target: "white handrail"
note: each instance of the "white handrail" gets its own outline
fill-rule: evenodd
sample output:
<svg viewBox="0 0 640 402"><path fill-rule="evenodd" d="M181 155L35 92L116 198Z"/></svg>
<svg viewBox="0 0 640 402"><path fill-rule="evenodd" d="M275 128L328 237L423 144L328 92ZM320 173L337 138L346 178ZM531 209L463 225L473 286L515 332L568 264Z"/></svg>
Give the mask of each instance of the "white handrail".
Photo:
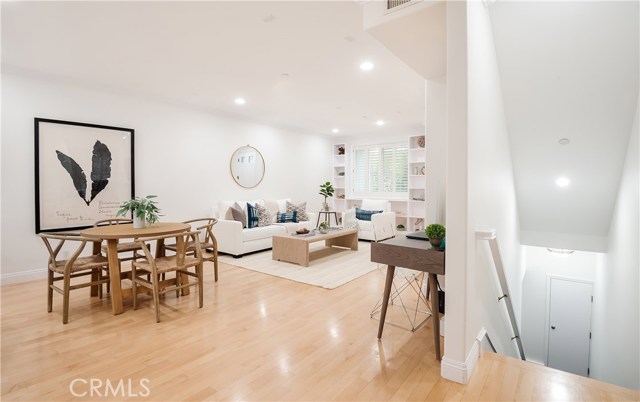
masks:
<svg viewBox="0 0 640 402"><path fill-rule="evenodd" d="M513 308L509 295L509 289L504 272L504 268L497 243L495 230L478 230L476 233L476 239L481 240L488 240L499 281L501 297L498 297L498 302L504 300L514 335L511 340L516 340L517 345L521 359L526 360Z"/></svg>

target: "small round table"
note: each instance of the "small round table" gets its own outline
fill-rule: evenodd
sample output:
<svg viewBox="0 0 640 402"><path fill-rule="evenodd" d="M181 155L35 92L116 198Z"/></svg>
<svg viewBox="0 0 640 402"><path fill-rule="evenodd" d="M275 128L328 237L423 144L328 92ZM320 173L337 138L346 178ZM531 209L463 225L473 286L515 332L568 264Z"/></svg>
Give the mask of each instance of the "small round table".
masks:
<svg viewBox="0 0 640 402"><path fill-rule="evenodd" d="M80 232L82 236L102 241L106 239L108 249L107 253L110 279L110 283L112 303L112 310L114 315L123 313L122 292L120 277L120 266L118 257L117 246L120 238L137 238L158 236L170 234L186 232L190 229L190 224L178 223L158 222L148 227L140 229L134 229L132 224L114 225L109 225L90 228ZM161 253L163 248L162 242L158 241L156 248L156 254Z"/></svg>
<svg viewBox="0 0 640 402"><path fill-rule="evenodd" d="M330 218L332 214L335 218L336 226L339 226L337 214L337 211L325 211L323 210L318 212L318 217L316 225L316 227L318 227L320 220L321 215L324 215L324 222L330 224Z"/></svg>

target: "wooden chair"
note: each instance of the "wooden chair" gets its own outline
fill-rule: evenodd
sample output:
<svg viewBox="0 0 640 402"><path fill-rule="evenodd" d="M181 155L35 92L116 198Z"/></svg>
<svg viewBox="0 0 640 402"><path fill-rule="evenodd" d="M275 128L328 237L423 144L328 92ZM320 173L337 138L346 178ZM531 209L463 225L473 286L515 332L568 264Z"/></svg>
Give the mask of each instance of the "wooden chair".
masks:
<svg viewBox="0 0 640 402"><path fill-rule="evenodd" d="M63 324L68 323L69 303L69 294L71 290L93 286L98 287L98 297L102 299L102 284L109 284L109 277L102 274L104 269L108 273L108 259L99 253L84 257L80 257L87 243L94 241L78 234L68 233L39 233L49 253L48 268L48 312L52 313L53 295L54 290L63 295ZM65 242L80 243L69 259L65 260L57 258ZM71 285L71 279L91 275L90 281ZM56 281L63 281L62 288L55 286Z"/></svg>
<svg viewBox="0 0 640 402"><path fill-rule="evenodd" d="M203 261L212 261L214 264L214 280L218 282L218 250L217 241L212 231L212 227L219 221L215 218L198 218L182 222L189 224L193 227L196 226L196 230L201 231L202 235L200 237L200 247L203 252L211 250L207 255L203 254ZM188 254L193 254L195 250L194 246L191 242L187 244L186 250ZM176 251L176 244L165 245L165 250Z"/></svg>
<svg viewBox="0 0 640 402"><path fill-rule="evenodd" d="M159 295L173 291L177 294L179 290L191 286L198 286L199 300L199 308L203 307L203 260L202 253L198 239L200 232L194 231L185 233L153 237L141 238L136 240L143 251L146 259L132 261L132 292L134 309L137 309L137 287L142 286L152 290L156 314L156 322L160 322L159 307ZM166 256L154 258L149 250L149 242L174 238L176 242L176 254L172 256ZM175 285L160 287L160 275L169 272L176 272ZM185 246L192 242L194 251L193 255L187 255ZM197 277L197 282L190 282L187 277ZM195 266L195 273L188 270ZM150 279L142 276L150 275Z"/></svg>

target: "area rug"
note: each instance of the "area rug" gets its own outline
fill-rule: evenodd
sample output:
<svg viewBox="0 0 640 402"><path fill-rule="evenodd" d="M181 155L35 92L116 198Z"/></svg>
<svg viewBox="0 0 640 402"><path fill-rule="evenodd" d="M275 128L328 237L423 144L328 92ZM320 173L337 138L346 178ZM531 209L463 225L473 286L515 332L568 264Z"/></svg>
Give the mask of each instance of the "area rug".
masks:
<svg viewBox="0 0 640 402"><path fill-rule="evenodd" d="M305 267L291 263L272 260L271 250L247 255L237 259L226 255L219 256L219 261L230 265L302 283L321 287L327 289L334 289L377 269L377 264L370 261L370 242L359 242L358 251L353 251L349 249L334 247L325 247L322 242L310 244L310 267Z"/></svg>

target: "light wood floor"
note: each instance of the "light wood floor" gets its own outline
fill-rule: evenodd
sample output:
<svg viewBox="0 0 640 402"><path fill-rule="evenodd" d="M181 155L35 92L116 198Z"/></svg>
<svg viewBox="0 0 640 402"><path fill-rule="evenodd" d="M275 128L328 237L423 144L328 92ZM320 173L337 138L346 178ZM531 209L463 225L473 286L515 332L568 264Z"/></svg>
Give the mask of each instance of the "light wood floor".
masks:
<svg viewBox="0 0 640 402"><path fill-rule="evenodd" d="M148 296L141 296L141 309L133 312L130 300L125 300L125 314L111 316L109 300L90 299L86 288L72 293L69 325L61 324L61 299L54 294L54 313L46 313L46 285L45 280L1 287L1 334L2 400L88 400L92 378L100 394L94 394L94 400L251 400L255 401L382 400L639 400L640 394L632 391L493 354L484 355L470 384L465 386L441 379L439 365L434 356L430 321L414 333L388 324L381 342L376 339L378 321L369 318L370 311L380 295L385 273L376 271L334 290L321 289L222 264L219 283L212 283L212 265L206 265L205 307L197 309L197 294L179 298L168 294L161 308L161 323L156 324ZM117 390L104 398L107 380ZM116 388L121 379L125 388ZM87 397L75 397L71 391Z"/></svg>

